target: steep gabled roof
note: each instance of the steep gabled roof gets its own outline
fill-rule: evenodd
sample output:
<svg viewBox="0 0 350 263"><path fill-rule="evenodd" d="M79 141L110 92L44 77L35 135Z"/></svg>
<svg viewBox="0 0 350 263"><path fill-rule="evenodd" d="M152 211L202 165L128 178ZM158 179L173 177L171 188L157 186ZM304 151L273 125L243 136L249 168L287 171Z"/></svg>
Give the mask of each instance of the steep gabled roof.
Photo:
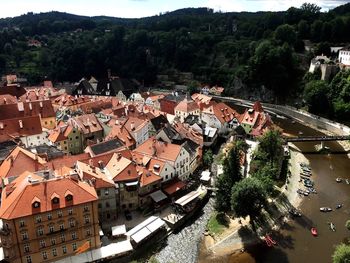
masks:
<svg viewBox="0 0 350 263"><path fill-rule="evenodd" d="M112 151L116 151L117 149L125 146L122 141L117 138L115 138L110 140L104 141L103 142L88 146L90 148L94 155L99 155L105 153L111 152Z"/></svg>
<svg viewBox="0 0 350 263"><path fill-rule="evenodd" d="M26 171L34 172L44 168L46 165L46 161L42 158L31 152L21 147L18 146L14 149L13 149L9 155L3 162L0 166L0 178L16 176Z"/></svg>
<svg viewBox="0 0 350 263"><path fill-rule="evenodd" d="M29 172L24 172L16 179L12 183L6 187L2 193L2 201L0 211L0 217L6 219L13 219L28 216L34 214L43 213L57 209L61 209L69 206L82 204L98 200L96 192L93 187L84 182L83 182L66 177L67 178L56 178L48 180L45 180L41 177ZM73 197L73 201L66 201L65 197L68 190ZM51 200L55 197L59 197L59 204L54 204ZM40 206L37 208L33 208L33 202L40 202Z"/></svg>

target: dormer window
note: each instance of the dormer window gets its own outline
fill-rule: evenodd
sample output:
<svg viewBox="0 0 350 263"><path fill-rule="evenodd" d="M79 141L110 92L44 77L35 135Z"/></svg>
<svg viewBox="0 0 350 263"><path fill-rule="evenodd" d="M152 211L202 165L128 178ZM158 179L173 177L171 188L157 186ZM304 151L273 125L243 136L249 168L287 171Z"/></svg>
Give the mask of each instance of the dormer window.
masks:
<svg viewBox="0 0 350 263"><path fill-rule="evenodd" d="M71 194L67 194L69 195L66 195L65 199L67 200L65 201L72 201L73 200L73 196Z"/></svg>
<svg viewBox="0 0 350 263"><path fill-rule="evenodd" d="M52 199L52 204L59 204L59 198L56 197Z"/></svg>
<svg viewBox="0 0 350 263"><path fill-rule="evenodd" d="M39 208L40 206L40 202L36 202L38 201L35 202L31 205L33 205L33 208Z"/></svg>

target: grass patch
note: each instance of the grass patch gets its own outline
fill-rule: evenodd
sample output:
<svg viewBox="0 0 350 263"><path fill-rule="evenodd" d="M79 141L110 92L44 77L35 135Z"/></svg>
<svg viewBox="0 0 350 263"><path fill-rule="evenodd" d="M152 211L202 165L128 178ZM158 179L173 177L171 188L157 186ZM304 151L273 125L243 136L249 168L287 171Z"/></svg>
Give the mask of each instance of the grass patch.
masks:
<svg viewBox="0 0 350 263"><path fill-rule="evenodd" d="M229 225L229 221L227 217L224 213L216 213L212 214L208 222L207 226L208 230L211 235L218 235L222 233Z"/></svg>

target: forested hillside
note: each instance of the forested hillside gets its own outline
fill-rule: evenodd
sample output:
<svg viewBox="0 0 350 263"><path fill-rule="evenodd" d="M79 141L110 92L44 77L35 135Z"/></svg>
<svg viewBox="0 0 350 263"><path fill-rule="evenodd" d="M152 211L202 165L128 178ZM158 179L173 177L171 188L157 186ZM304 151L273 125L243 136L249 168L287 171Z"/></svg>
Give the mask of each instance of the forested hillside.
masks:
<svg viewBox="0 0 350 263"><path fill-rule="evenodd" d="M344 45L350 41L350 4L343 5L323 14L318 6L311 4L305 4L298 8L291 8L283 12L231 13L218 13L206 8L184 9L152 17L137 19L127 19L107 17L87 17L55 12L36 14L29 13L18 17L0 20L0 73L18 72L26 76L33 84L46 76L57 81L76 81L85 76L105 76L108 68L118 76L135 78L149 86L155 83L156 75L177 71L193 72L196 81L225 86L227 95L241 93L246 97L248 89L251 94L270 93L280 101L290 98L298 98L303 92L305 84L304 76L306 67L314 54L329 54L331 45ZM307 38L315 45L315 50L311 52L304 52L304 42ZM40 41L42 47L29 47L27 43L31 38Z"/></svg>

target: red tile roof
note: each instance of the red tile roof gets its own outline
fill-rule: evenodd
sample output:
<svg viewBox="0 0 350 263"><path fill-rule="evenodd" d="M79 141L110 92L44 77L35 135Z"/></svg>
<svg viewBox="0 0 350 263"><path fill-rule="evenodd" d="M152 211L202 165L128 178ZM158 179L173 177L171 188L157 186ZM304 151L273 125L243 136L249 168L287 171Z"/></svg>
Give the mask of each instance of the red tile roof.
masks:
<svg viewBox="0 0 350 263"><path fill-rule="evenodd" d="M29 136L39 134L43 133L42 132L42 128L39 116L28 116L30 117L11 118L13 119L0 120L0 142L6 141L11 139L18 138L24 136Z"/></svg>
<svg viewBox="0 0 350 263"><path fill-rule="evenodd" d="M226 104L222 102L220 103L216 103L204 109L203 108L203 113L212 114L214 114L217 118L222 124L232 121L235 117L239 122L241 118L241 115L236 111Z"/></svg>
<svg viewBox="0 0 350 263"><path fill-rule="evenodd" d="M196 111L194 110L199 110L199 108L198 104L194 101L188 96L183 100L175 107L175 111L179 111L188 113L191 112Z"/></svg>
<svg viewBox="0 0 350 263"><path fill-rule="evenodd" d="M158 141L153 137L151 137L143 143L137 147L134 151L137 153L144 154L150 156L158 157L160 159L174 162L177 158L180 153L181 149L181 146L179 145L169 143Z"/></svg>
<svg viewBox="0 0 350 263"><path fill-rule="evenodd" d="M17 103L17 99L16 97L9 94L3 94L5 95L0 95L0 105L5 104L12 104Z"/></svg>
<svg viewBox="0 0 350 263"><path fill-rule="evenodd" d="M6 219L13 219L28 216L33 214L42 213L75 205L79 205L90 202L97 201L98 199L96 192L93 187L84 182L83 182L66 177L67 178L56 178L48 180L45 180L38 176L29 172L25 172L18 177L12 184L7 186L2 193L2 201L0 211L0 217ZM66 201L65 197L68 193L73 195L73 201ZM59 198L59 204L53 204L52 200L55 196ZM37 201L41 203L39 208L33 208L33 203Z"/></svg>
<svg viewBox="0 0 350 263"><path fill-rule="evenodd" d="M21 147L17 146L9 155L3 162L0 166L0 178L16 176L26 171L34 172L42 169L47 166L46 161L42 158L35 154Z"/></svg>
<svg viewBox="0 0 350 263"><path fill-rule="evenodd" d="M73 118L69 120L69 123L76 127L78 129L84 134L88 134L97 132L102 131L103 131L103 129L99 121L94 114L86 114L84 115L78 116Z"/></svg>
<svg viewBox="0 0 350 263"><path fill-rule="evenodd" d="M186 138L189 139L197 144L201 146L203 146L203 136L201 133L197 132L190 127L191 126L186 123L175 122L174 121L173 126L177 132L181 135L182 138Z"/></svg>
<svg viewBox="0 0 350 263"><path fill-rule="evenodd" d="M140 176L140 186L143 187L147 186L148 185L152 184L156 182L160 182L162 179L163 178L159 176L145 168L140 166L138 166L138 168Z"/></svg>
<svg viewBox="0 0 350 263"><path fill-rule="evenodd" d="M175 181L166 186L163 190L166 194L171 195L172 195L176 192L184 188L187 185L184 182L180 181Z"/></svg>
<svg viewBox="0 0 350 263"><path fill-rule="evenodd" d="M124 157L119 153L114 153L113 157L111 159L108 163L106 167L110 175L113 179L114 182L129 181L133 181L138 180L140 175L139 175L136 167L136 163L134 163L130 160Z"/></svg>
<svg viewBox="0 0 350 263"><path fill-rule="evenodd" d="M111 129L110 133L106 136L106 140L117 138L121 140L125 145L125 146L129 148L133 148L136 144L136 143L133 137L126 128L125 126L124 128L124 123L118 120L111 119L108 124L112 129Z"/></svg>
<svg viewBox="0 0 350 263"><path fill-rule="evenodd" d="M53 107L50 100L42 100L44 101L23 102L19 102L15 104L4 104L0 105L0 120L30 116L39 116L39 114L42 118L55 117L56 117Z"/></svg>
<svg viewBox="0 0 350 263"><path fill-rule="evenodd" d="M103 173L98 167L92 166L83 162L79 161L76 164L77 169L81 171L83 175L83 180L90 180L92 183L95 189L116 187L113 181L114 180L109 179L106 174Z"/></svg>
<svg viewBox="0 0 350 263"><path fill-rule="evenodd" d="M49 167L53 170L57 170L62 168L66 166L69 167L73 167L76 162L80 160L83 160L89 158L89 154L87 153L81 153L83 154L73 155L69 155L58 158L56 158L47 163L48 167Z"/></svg>

